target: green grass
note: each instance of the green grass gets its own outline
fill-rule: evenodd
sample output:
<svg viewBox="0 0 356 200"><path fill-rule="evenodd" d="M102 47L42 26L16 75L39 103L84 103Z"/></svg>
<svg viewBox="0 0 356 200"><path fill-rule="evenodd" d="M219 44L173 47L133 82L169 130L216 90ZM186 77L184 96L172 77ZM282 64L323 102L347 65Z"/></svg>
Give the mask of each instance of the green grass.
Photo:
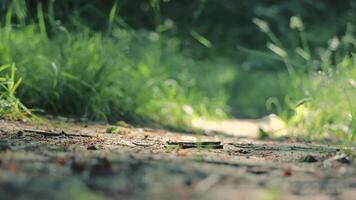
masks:
<svg viewBox="0 0 356 200"><path fill-rule="evenodd" d="M263 19L255 18L251 20L264 34L249 34L254 30L248 25L241 25L238 30L245 30L254 42L263 40L263 35L268 40L264 49L259 45L254 44L259 50L245 48L240 40L223 39L219 34L219 40L210 40L208 32L193 28L197 23L188 24L187 31L170 19L159 19L160 11L159 7L151 16L156 16L154 23L142 29L130 27L130 22L142 20L136 16L121 15L120 2L107 3L98 9L92 3L83 1L77 5L85 5L82 10L73 8L73 15L54 8L70 8L71 3L51 1L47 4L41 4L18 1L6 1L0 8L3 14L0 27L0 65L5 66L0 68L0 118L20 119L32 113L25 107L34 108L39 113L47 113L96 120L141 122L153 122L172 127L182 127L188 125L191 119L197 116L216 117L227 117L231 108L233 114L244 117L257 118L275 111L289 126L292 133L302 134L312 138L332 137L347 141L354 141L356 136L356 99L355 86L356 77L355 54L356 42L354 26L347 17L341 18L346 24L339 23L333 30L324 31L314 24L304 24L300 17L294 16L290 18L290 29L282 26L271 26ZM229 52L229 56L221 57L219 50L225 52L237 42L238 52ZM281 18L275 17L275 24L286 24ZM235 28L229 27L232 35ZM329 42L323 40L330 38Z"/></svg>
<svg viewBox="0 0 356 200"><path fill-rule="evenodd" d="M318 46L316 49L311 49L305 28L302 21L299 17L293 16L290 21L290 28L296 30L298 36L293 43L297 45L292 48L285 48L283 43L270 29L267 22L259 19L253 20L256 24L268 37L270 41L267 44L267 48L274 54L269 54L265 52L257 52L257 53L271 56L273 55L283 63L288 73L284 81L285 99L283 103L277 101L273 101L269 104L267 100L267 105L272 105L276 106L280 117L281 117L288 123L290 132L295 134L304 135L310 138L334 138L344 141L354 141L356 136L355 122L356 96L356 56L352 53L356 47L356 41L352 24L347 24L346 30L341 37L334 37L330 39L327 45Z"/></svg>
<svg viewBox="0 0 356 200"><path fill-rule="evenodd" d="M295 128L294 133L306 135L311 138L337 138L346 141L354 141L356 134L355 118L356 104L356 86L355 82L356 78L356 63L354 58L345 57L342 61L335 66L335 69L328 72L321 72L305 80L306 84L303 88L306 92L309 100L299 105L294 109L295 113L289 120L290 124Z"/></svg>
<svg viewBox="0 0 356 200"><path fill-rule="evenodd" d="M22 79L16 79L16 69L14 64L10 65L4 65L0 66L0 118L3 118L13 120L20 120L30 118L32 115L30 110L25 107L15 95L16 92L21 83Z"/></svg>
<svg viewBox="0 0 356 200"><path fill-rule="evenodd" d="M84 28L80 31L71 32L60 26L53 30L54 34L48 38L41 25L31 24L17 28L7 26L0 28L0 63L16 63L18 74L22 79L22 83L17 95L25 105L51 113L80 117L97 120L105 120L154 121L164 125L179 126L186 125L192 117L197 115L216 116L224 116L227 110L226 101L228 96L224 86L230 82L233 73L230 73L225 63L212 60L204 61L196 60L179 52L179 40L165 38L156 33L144 31L140 32L113 28L112 32L106 34L89 30Z"/></svg>

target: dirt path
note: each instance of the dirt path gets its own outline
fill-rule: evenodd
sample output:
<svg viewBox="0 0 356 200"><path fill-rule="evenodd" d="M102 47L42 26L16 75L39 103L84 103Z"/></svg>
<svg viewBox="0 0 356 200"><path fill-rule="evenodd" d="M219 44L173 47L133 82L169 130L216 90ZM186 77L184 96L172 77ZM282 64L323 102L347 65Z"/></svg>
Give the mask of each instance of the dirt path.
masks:
<svg viewBox="0 0 356 200"><path fill-rule="evenodd" d="M286 125L280 118L273 114L260 119L240 119L220 120L222 121L216 120L209 120L201 118L194 119L192 122L193 127L210 132L217 132L232 136L238 137L242 137L257 138L257 134L260 128L266 131L273 132L279 136L283 136L286 135Z"/></svg>
<svg viewBox="0 0 356 200"><path fill-rule="evenodd" d="M0 199L191 199L255 199L259 200L270 199L353 199L356 195L356 173L351 150L346 154L336 147L299 141L286 138L279 140L260 140L248 138L221 136L201 136L170 132L159 130L130 128L122 130L115 134L106 134L106 125L71 125L53 127L37 126L16 122L0 121ZM180 146L167 145L167 141L180 142L190 142L194 146ZM209 145L204 148L203 141L221 142L220 146Z"/></svg>

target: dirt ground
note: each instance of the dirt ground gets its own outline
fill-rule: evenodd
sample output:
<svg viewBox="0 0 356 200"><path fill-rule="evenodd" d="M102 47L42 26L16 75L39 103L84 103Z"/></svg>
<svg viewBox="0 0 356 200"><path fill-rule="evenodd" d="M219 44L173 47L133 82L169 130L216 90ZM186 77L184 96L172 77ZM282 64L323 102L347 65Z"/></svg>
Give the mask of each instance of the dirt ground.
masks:
<svg viewBox="0 0 356 200"><path fill-rule="evenodd" d="M123 128L117 133L106 133L108 125L84 124L36 125L19 122L0 121L0 199L162 199L251 199L262 200L285 199L356 199L356 166L353 161L353 149L344 150L337 147L303 141L287 137L271 140L259 140L247 137L230 136L217 134L213 135L199 135L183 133L176 133L160 130L137 128ZM179 145L172 145L172 142L184 142ZM212 143L204 147L204 142Z"/></svg>

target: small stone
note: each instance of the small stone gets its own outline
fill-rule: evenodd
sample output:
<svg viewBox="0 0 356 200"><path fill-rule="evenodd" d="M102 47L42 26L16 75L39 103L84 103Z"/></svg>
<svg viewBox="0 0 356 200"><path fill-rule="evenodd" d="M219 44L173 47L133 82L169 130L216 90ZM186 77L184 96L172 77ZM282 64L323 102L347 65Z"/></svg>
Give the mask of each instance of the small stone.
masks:
<svg viewBox="0 0 356 200"><path fill-rule="evenodd" d="M98 149L95 145L91 145L87 147L87 150L98 150Z"/></svg>
<svg viewBox="0 0 356 200"><path fill-rule="evenodd" d="M250 152L252 151L244 149L240 149L236 151L239 153L244 154L252 153Z"/></svg>
<svg viewBox="0 0 356 200"><path fill-rule="evenodd" d="M309 155L305 156L302 160L302 162L311 163L318 162L318 161L315 157L311 155Z"/></svg>
<svg viewBox="0 0 356 200"><path fill-rule="evenodd" d="M56 164L63 166L66 164L66 160L63 158L57 158L55 161Z"/></svg>
<svg viewBox="0 0 356 200"><path fill-rule="evenodd" d="M193 182L191 179L186 179L184 182L185 185L188 186L192 186Z"/></svg>
<svg viewBox="0 0 356 200"><path fill-rule="evenodd" d="M17 136L20 137L24 136L24 132L21 130L20 130L17 132Z"/></svg>
<svg viewBox="0 0 356 200"><path fill-rule="evenodd" d="M287 168L283 170L283 176L288 177L292 175L292 171L291 168Z"/></svg>
<svg viewBox="0 0 356 200"><path fill-rule="evenodd" d="M67 133L64 131L62 131L61 130L60 135L65 136Z"/></svg>

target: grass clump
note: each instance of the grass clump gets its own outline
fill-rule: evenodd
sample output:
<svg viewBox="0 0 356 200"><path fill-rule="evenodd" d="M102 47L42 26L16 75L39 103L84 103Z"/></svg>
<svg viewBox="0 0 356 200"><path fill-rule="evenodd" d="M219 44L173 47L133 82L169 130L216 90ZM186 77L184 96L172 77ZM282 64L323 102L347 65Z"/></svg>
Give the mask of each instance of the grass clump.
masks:
<svg viewBox="0 0 356 200"><path fill-rule="evenodd" d="M294 48L285 48L277 36L269 27L267 22L255 18L254 23L267 35L270 40L267 44L267 48L272 52L268 56L282 62L286 68L288 81L283 82L286 92L284 102L273 101L273 99L269 102L268 106L273 106L278 108L279 116L288 122L291 131L297 134L302 134L312 138L337 138L346 141L355 139L355 118L356 86L355 82L356 78L356 69L355 56L352 52L356 49L356 40L352 24L347 24L344 34L340 37L332 37L329 41L328 45L319 45L318 48L312 49L310 42L306 36L305 26L299 17L293 16L290 21L290 28L297 31L297 39L292 43L296 45Z"/></svg>
<svg viewBox="0 0 356 200"><path fill-rule="evenodd" d="M356 109L355 105L356 99L356 86L354 83L356 79L356 66L355 59L353 58L344 57L344 60L336 65L336 69L328 72L322 72L308 79L308 85L305 86L310 100L299 105L294 109L295 113L290 119L290 124L296 127L296 131L302 132L309 137L317 137L321 138L328 137L335 137L344 140L354 141L356 134L355 117Z"/></svg>
<svg viewBox="0 0 356 200"><path fill-rule="evenodd" d="M111 126L106 129L106 133L110 134L114 134L127 135L131 133L132 131L132 129L131 128L127 128L118 126Z"/></svg>
<svg viewBox="0 0 356 200"><path fill-rule="evenodd" d="M5 65L0 66L0 118L10 119L11 120L22 120L27 119L31 116L31 112L25 107L15 95L16 92L21 83L22 79L16 79L15 75L16 71L15 64Z"/></svg>
<svg viewBox="0 0 356 200"><path fill-rule="evenodd" d="M108 33L98 32L82 27L76 31L69 31L63 26L53 27L51 37L47 36L42 23L23 25L17 28L8 23L0 29L0 63L16 63L18 74L22 79L22 84L18 91L17 96L29 107L42 109L50 113L82 117L90 119L115 121L120 120L137 122L151 121L170 126L182 126L188 124L190 119L195 115L224 116L227 110L225 103L228 95L223 86L231 80L231 75L225 66L217 67L213 61L206 62L196 60L179 51L180 41L173 38L166 38L155 32L130 30L111 27L112 31Z"/></svg>

